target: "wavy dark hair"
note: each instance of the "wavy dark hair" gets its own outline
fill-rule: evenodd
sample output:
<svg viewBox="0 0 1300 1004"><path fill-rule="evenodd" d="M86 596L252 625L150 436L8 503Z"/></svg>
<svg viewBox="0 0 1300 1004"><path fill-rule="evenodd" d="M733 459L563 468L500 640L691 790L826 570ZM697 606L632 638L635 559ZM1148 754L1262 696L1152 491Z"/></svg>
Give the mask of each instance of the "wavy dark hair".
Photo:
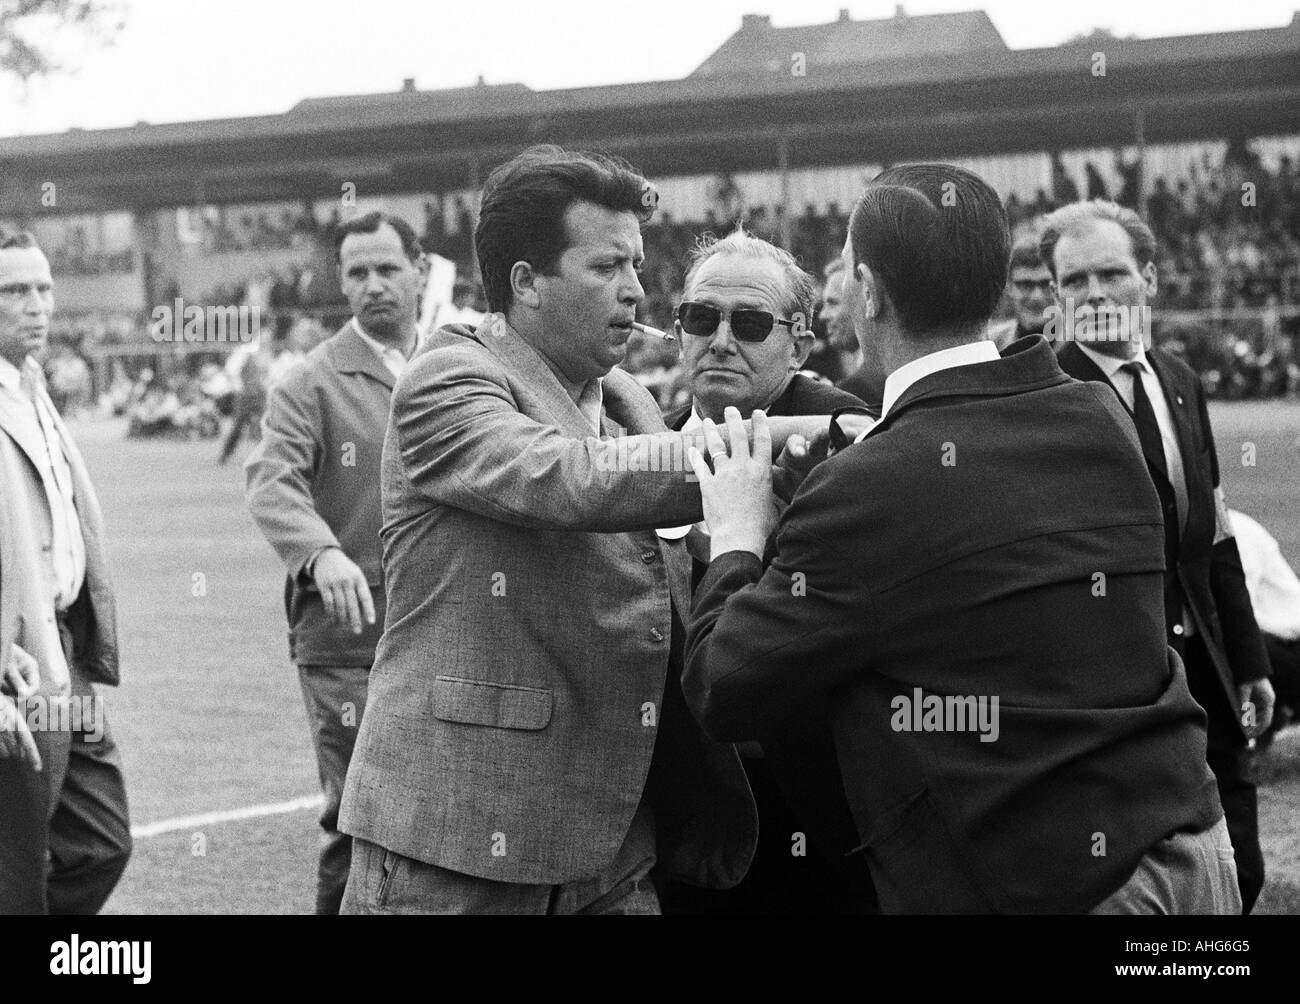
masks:
<svg viewBox="0 0 1300 1004"><path fill-rule="evenodd" d="M484 187L474 242L488 308L492 311L505 311L512 302L510 272L516 262L525 261L541 274L551 274L557 261L570 243L564 220L568 207L576 201L587 201L614 211L631 211L642 224L650 220L658 195L648 181L624 160L603 153L567 151L555 145L534 146L493 170Z"/></svg>

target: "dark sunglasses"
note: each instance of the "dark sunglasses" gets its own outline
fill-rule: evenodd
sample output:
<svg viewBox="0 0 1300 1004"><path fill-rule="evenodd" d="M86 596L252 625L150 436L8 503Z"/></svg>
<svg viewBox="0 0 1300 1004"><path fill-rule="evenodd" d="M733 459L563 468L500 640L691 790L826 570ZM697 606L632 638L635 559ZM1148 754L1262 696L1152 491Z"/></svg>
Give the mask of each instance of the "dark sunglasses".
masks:
<svg viewBox="0 0 1300 1004"><path fill-rule="evenodd" d="M794 329L795 321L776 317L770 312L754 309L735 309L726 314L721 309L711 305L694 301L684 301L675 308L674 317L685 333L700 337L711 337L717 330L724 316L728 316L732 333L739 342L762 343L778 324Z"/></svg>

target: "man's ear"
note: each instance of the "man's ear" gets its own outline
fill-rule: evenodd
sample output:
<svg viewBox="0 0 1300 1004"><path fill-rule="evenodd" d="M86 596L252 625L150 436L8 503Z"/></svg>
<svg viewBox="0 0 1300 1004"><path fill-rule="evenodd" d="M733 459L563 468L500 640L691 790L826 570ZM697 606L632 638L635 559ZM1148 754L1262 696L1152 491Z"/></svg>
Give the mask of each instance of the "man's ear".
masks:
<svg viewBox="0 0 1300 1004"><path fill-rule="evenodd" d="M863 311L867 319L874 319L878 316L880 309L880 302L875 278L865 263L859 263L855 268L855 278L861 284L862 290Z"/></svg>
<svg viewBox="0 0 1300 1004"><path fill-rule="evenodd" d="M796 372L802 369L814 345L815 337L812 331L805 328L793 337L793 349L788 369Z"/></svg>
<svg viewBox="0 0 1300 1004"><path fill-rule="evenodd" d="M1146 294L1147 298L1154 297L1157 292L1158 286L1158 281L1157 270L1154 262L1149 262L1142 268L1141 273L1146 285Z"/></svg>
<svg viewBox="0 0 1300 1004"><path fill-rule="evenodd" d="M514 302L522 304L535 309L539 306L541 297L537 282L539 276L528 262L518 261L512 267L510 273L510 282Z"/></svg>

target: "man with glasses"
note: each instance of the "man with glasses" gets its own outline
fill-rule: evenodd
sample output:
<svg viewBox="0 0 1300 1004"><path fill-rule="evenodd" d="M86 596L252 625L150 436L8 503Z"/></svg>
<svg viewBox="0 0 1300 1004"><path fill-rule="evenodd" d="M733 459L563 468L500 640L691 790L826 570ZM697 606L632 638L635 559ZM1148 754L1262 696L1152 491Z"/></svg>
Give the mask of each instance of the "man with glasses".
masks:
<svg viewBox="0 0 1300 1004"><path fill-rule="evenodd" d="M706 418L722 425L725 408L734 407L744 416L761 409L771 416L833 413L845 407L864 412L863 402L849 393L799 374L815 339L804 320L810 316L816 293L815 282L784 249L739 230L720 240L708 235L695 247L684 285L684 299L676 311L675 333L682 345L683 365L691 380L692 402L664 417L669 428L695 431ZM844 795L829 726L820 701L762 740L741 745L742 760L759 810L759 845L748 875L735 890L720 892L673 887L663 897L667 912L776 913L787 914L860 912L871 884L861 859L844 861L858 840ZM697 581L702 576L708 559L707 529L702 523L690 533Z"/></svg>
<svg viewBox="0 0 1300 1004"><path fill-rule="evenodd" d="M1044 311L1054 303L1051 273L1041 257L1037 233L1020 238L1014 245L1011 252L1008 294L1015 318L990 327L990 338L1000 350L1018 339L1034 334L1042 334L1046 323Z"/></svg>

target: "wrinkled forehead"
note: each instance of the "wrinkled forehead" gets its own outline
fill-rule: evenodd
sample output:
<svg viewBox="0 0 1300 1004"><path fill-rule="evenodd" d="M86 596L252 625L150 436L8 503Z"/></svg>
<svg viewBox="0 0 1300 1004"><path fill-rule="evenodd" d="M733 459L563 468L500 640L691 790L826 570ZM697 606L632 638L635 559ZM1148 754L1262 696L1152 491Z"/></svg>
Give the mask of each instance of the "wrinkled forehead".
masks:
<svg viewBox="0 0 1300 1004"><path fill-rule="evenodd" d="M0 250L0 286L20 283L25 284L41 282L52 283L52 278L49 263L43 252L38 248L9 248Z"/></svg>
<svg viewBox="0 0 1300 1004"><path fill-rule="evenodd" d="M784 269L776 261L739 254L722 252L706 259L695 272L685 293L687 298L724 307L752 308L778 312L788 305L792 297Z"/></svg>
<svg viewBox="0 0 1300 1004"><path fill-rule="evenodd" d="M340 266L345 272L358 265L372 267L384 264L401 264L410 262L397 231L387 224L383 224L375 232L347 234L340 247Z"/></svg>

